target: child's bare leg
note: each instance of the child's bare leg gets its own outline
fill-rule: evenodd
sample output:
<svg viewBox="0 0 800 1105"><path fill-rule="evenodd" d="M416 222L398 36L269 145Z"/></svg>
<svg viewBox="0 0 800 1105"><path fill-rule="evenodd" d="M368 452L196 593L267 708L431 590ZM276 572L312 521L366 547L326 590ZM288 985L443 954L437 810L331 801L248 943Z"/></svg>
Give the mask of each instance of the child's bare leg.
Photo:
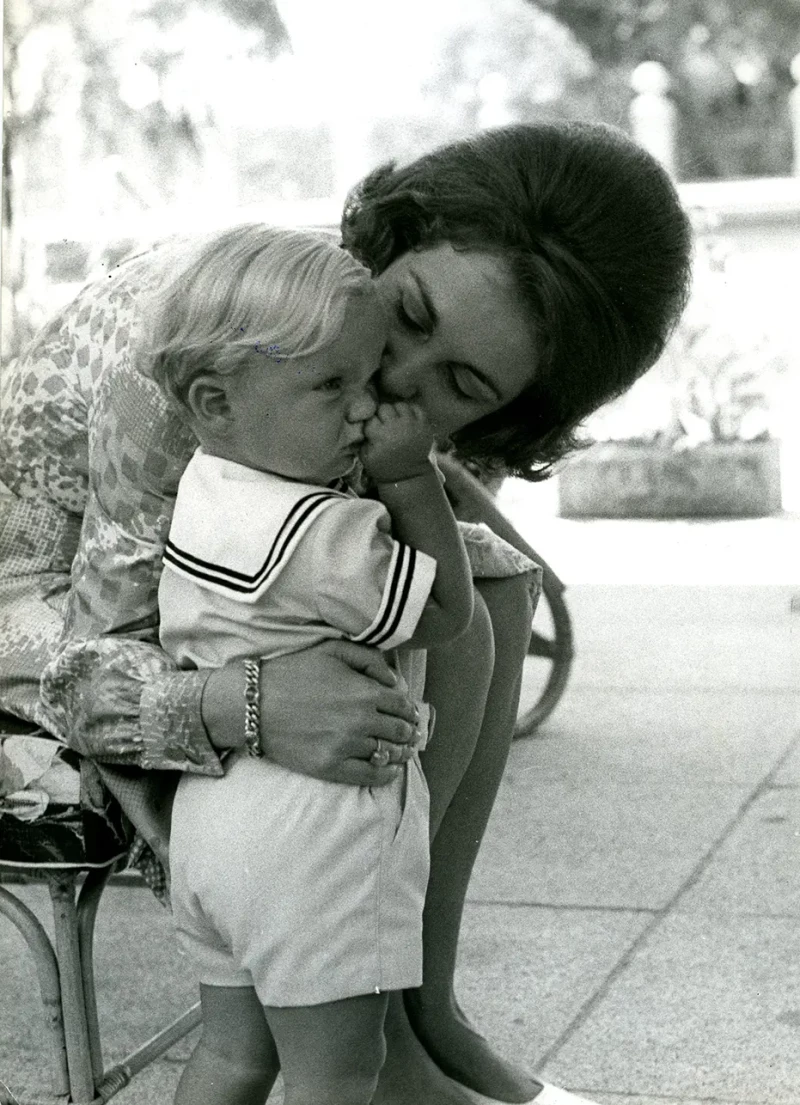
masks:
<svg viewBox="0 0 800 1105"><path fill-rule="evenodd" d="M262 1008L254 989L247 987L220 987L201 985L201 1001L203 1016L202 1035L182 1074L175 1097L176 1105L264 1105L277 1076L279 1068L278 1054Z"/></svg>
<svg viewBox="0 0 800 1105"><path fill-rule="evenodd" d="M385 1056L384 1024L388 994L365 995L308 1007L265 1007L264 1012L277 1045L284 1080L285 1105L370 1105Z"/></svg>
<svg viewBox="0 0 800 1105"><path fill-rule="evenodd" d="M425 772L432 794L432 833L431 870L424 916L424 982L422 988L406 993L406 1008L415 1031L438 1066L457 1081L487 1095L511 1102L528 1101L541 1085L516 1065L501 1058L468 1022L458 1006L453 987L459 929L470 876L505 767L518 706L523 661L530 637L531 609L525 579L481 580L479 590L491 619L494 659L484 707L472 722L479 730L476 740L462 717L466 684L452 644L439 655L433 650L429 653L426 693L437 709L435 738L423 755ZM451 760L460 741L474 748L463 774L454 779Z"/></svg>

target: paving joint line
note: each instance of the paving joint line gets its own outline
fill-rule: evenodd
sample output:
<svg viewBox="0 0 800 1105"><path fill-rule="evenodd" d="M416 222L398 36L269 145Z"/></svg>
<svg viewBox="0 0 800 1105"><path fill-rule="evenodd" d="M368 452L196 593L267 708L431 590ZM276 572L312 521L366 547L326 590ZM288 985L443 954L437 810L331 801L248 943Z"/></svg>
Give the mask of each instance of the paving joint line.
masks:
<svg viewBox="0 0 800 1105"><path fill-rule="evenodd" d="M493 907L508 907L512 908L596 912L611 913L654 914L658 912L658 907L629 906L600 904L546 902L519 900L468 898L465 903L470 906Z"/></svg>
<svg viewBox="0 0 800 1105"><path fill-rule="evenodd" d="M589 1093L602 1094L622 1098L640 1099L647 1098L656 1101L663 1101L670 1104L684 1102L690 1105L765 1105L763 1099L739 1098L733 1098L729 1095L724 1097L720 1097L716 1095L706 1096L700 1096L693 1094L686 1096L682 1093L663 1094L659 1092L643 1091L610 1091L596 1087L583 1087L574 1087L576 1093L584 1094ZM790 1102L783 1102L782 1105L800 1105L800 1099Z"/></svg>
<svg viewBox="0 0 800 1105"><path fill-rule="evenodd" d="M673 912L679 901L696 885L707 868L759 798L771 788L772 781L800 743L800 736L796 736L789 744L772 768L742 803L737 812L720 835L703 855L666 905L660 909L653 911L653 915L594 992L584 1003L572 1019L557 1037L538 1058L534 1069L542 1071L558 1053L577 1030L583 1026L617 980L626 970L640 950Z"/></svg>
<svg viewBox="0 0 800 1105"><path fill-rule="evenodd" d="M716 695L723 694L732 696L798 697L798 692L795 686L791 685L773 687L745 686L739 680L735 686L719 685L711 686L705 685L698 687L683 685L670 685L662 682L654 683L645 683L639 682L635 685L577 682L569 688L570 695L608 693L606 694L647 695L660 694L665 696L670 695Z"/></svg>

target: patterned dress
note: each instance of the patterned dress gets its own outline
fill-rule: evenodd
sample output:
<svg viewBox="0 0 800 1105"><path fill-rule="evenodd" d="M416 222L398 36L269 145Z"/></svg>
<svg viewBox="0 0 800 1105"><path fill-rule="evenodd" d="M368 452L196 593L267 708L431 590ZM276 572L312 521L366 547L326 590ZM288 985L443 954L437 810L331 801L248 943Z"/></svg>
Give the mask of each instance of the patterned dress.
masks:
<svg viewBox="0 0 800 1105"><path fill-rule="evenodd" d="M125 262L105 279L89 286L44 329L24 356L4 369L0 383L0 476L5 492L0 498L0 704L4 710L35 722L83 755L82 800L100 809L106 803L97 772L163 859L166 855L167 806L161 791L174 777L144 775L140 768L223 774L223 767L203 728L198 702L207 673L180 672L158 646L157 590L162 554L178 480L198 442L169 408L157 386L139 368L133 351L137 303L160 272L160 253L156 250Z"/></svg>

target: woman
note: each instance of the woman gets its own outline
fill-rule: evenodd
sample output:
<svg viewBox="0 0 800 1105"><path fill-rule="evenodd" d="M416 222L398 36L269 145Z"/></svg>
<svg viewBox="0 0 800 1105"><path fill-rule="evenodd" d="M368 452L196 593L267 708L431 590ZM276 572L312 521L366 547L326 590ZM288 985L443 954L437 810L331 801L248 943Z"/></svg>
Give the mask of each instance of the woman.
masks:
<svg viewBox="0 0 800 1105"><path fill-rule="evenodd" d="M350 196L342 221L343 244L372 269L391 324L378 384L385 397L414 398L458 455L506 472L541 479L570 447L580 420L626 388L655 361L686 300L690 247L688 222L665 171L620 132L597 124L513 126L440 149L399 170L389 165L370 175ZM214 673L177 672L157 646L155 592L176 483L195 445L136 362L136 299L158 273L158 258L144 256L84 292L39 337L23 361L5 373L0 478L14 494L4 532L4 622L11 647L2 659L4 708L45 725L92 761L155 853L163 857L170 788L152 769L223 774L219 755L242 729L244 672L237 666ZM574 1101L501 1059L464 1019L452 989L457 941L466 888L508 755L530 625L530 602L522 577L500 578L475 549L476 612L469 630L446 654L430 651L425 695L437 711L436 738L424 755L431 800L431 874L425 910L424 984L391 1008L386 1027L388 1051L376 1100L393 1105L454 1105L472 1100L464 1086L501 1101ZM294 770L342 782L380 785L394 770L371 762L377 739L393 742L395 760L414 733L411 705L378 656L341 642L263 665L262 738L266 755ZM277 1065L246 1068L255 1046L269 1054L268 1042L242 1039L241 1054L216 1058L243 1066L242 1102L263 1100ZM457 466L447 466L448 480L457 500L461 492ZM340 729L326 730L327 707Z"/></svg>

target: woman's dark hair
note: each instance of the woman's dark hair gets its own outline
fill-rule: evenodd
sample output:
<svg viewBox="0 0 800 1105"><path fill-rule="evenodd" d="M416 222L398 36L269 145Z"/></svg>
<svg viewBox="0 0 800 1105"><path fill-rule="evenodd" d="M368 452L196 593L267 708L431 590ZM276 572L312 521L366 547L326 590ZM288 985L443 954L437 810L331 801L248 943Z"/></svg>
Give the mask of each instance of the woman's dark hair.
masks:
<svg viewBox="0 0 800 1105"><path fill-rule="evenodd" d="M457 454L490 470L500 469L531 479L547 477L553 463L579 444L574 433L581 422L601 405L625 391L658 358L685 305L690 281L691 230L673 183L659 163L620 130L599 123L523 124L489 131L434 151L402 168L390 162L368 175L348 196L342 222L343 244L376 274L409 249L425 249L447 241L456 248L479 249L503 257L533 323L538 360L535 382L502 410L478 420L453 436Z"/></svg>

